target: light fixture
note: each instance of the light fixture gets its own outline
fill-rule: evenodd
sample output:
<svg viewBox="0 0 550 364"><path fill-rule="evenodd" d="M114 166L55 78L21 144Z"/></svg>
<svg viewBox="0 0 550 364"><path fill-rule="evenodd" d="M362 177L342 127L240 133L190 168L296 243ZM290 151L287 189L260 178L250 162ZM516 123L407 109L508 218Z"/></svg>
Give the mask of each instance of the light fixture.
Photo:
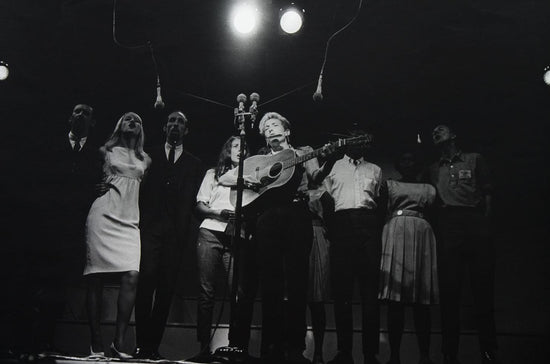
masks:
<svg viewBox="0 0 550 364"><path fill-rule="evenodd" d="M543 77L544 82L548 85L550 85L550 66L546 66L548 67L545 67Z"/></svg>
<svg viewBox="0 0 550 364"><path fill-rule="evenodd" d="M302 28L304 17L305 10L294 3L292 3L288 6L280 9L280 26L283 31L288 34L294 34L298 32Z"/></svg>
<svg viewBox="0 0 550 364"><path fill-rule="evenodd" d="M253 32L256 28L258 24L259 14L258 9L254 6L250 4L246 3L237 4L233 10L231 18L232 25L235 31L242 35L247 35Z"/></svg>
<svg viewBox="0 0 550 364"><path fill-rule="evenodd" d="M8 65L6 62L2 61L0 61L0 81L6 80L8 78L9 74L9 70Z"/></svg>

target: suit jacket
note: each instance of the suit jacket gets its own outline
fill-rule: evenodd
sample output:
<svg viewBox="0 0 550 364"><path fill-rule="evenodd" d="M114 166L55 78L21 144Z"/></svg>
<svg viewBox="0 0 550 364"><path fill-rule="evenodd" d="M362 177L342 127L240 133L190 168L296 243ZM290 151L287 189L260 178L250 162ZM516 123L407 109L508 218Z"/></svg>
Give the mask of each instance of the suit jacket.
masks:
<svg viewBox="0 0 550 364"><path fill-rule="evenodd" d="M164 145L154 148L149 154L153 162L141 185L140 196L140 230L144 231L161 233L166 230L166 224L171 224L175 227L178 241L185 240L189 233L189 226L196 202L196 196L205 172L202 162L196 157L184 150L182 154L171 167L167 160Z"/></svg>
<svg viewBox="0 0 550 364"><path fill-rule="evenodd" d="M102 158L97 147L89 137L85 144L79 152L73 151L66 134L53 142L50 140L50 147L42 153L35 156L37 182L34 187L44 222L53 224L52 228L58 231L82 231L89 208L96 197L95 186L102 179Z"/></svg>

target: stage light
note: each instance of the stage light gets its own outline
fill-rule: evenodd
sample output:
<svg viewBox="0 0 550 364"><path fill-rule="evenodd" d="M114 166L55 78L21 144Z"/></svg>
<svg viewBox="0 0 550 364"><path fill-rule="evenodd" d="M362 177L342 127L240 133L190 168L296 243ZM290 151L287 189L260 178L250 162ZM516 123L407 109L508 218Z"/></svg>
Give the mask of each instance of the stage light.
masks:
<svg viewBox="0 0 550 364"><path fill-rule="evenodd" d="M545 71L543 77L544 82L548 85L550 85L550 66L546 66L544 70Z"/></svg>
<svg viewBox="0 0 550 364"><path fill-rule="evenodd" d="M302 28L303 22L304 10L297 6L292 2L291 5L287 7L280 10L280 26L283 31L288 34L293 34L297 32Z"/></svg>
<svg viewBox="0 0 550 364"><path fill-rule="evenodd" d="M259 15L257 8L249 4L245 3L241 3L234 8L232 15L232 24L235 31L239 33L244 35L249 34L255 30L257 26Z"/></svg>
<svg viewBox="0 0 550 364"><path fill-rule="evenodd" d="M0 81L6 80L7 79L9 75L9 71L8 64L3 61L0 61Z"/></svg>

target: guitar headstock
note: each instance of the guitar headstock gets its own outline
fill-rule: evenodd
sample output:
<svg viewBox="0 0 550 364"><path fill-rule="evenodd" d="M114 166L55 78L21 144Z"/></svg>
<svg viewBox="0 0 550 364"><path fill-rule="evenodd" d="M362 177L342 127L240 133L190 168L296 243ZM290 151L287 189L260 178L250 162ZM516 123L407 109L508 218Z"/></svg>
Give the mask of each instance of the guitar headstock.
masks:
<svg viewBox="0 0 550 364"><path fill-rule="evenodd" d="M356 136L352 137L343 139L340 139L336 142L335 143L337 147L352 146L366 146L370 145L373 141L373 135L371 134L365 133L367 134L363 134Z"/></svg>

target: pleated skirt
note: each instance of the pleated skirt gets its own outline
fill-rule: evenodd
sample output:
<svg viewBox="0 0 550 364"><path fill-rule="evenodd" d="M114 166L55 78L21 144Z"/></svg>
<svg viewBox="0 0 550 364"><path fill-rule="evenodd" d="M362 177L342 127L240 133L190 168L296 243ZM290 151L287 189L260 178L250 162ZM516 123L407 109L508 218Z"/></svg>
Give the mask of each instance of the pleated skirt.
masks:
<svg viewBox="0 0 550 364"><path fill-rule="evenodd" d="M329 253L330 243L327 237L327 231L325 227L320 224L313 224L313 235L314 235L311 253L310 252L309 269L308 294L308 302L324 302L328 300L330 295L329 288Z"/></svg>
<svg viewBox="0 0 550 364"><path fill-rule="evenodd" d="M382 236L382 248L380 277L380 299L405 303L430 304L437 304L439 300L438 278L437 273L436 242L433 231L429 223L423 218L412 216L395 216L385 224Z"/></svg>

